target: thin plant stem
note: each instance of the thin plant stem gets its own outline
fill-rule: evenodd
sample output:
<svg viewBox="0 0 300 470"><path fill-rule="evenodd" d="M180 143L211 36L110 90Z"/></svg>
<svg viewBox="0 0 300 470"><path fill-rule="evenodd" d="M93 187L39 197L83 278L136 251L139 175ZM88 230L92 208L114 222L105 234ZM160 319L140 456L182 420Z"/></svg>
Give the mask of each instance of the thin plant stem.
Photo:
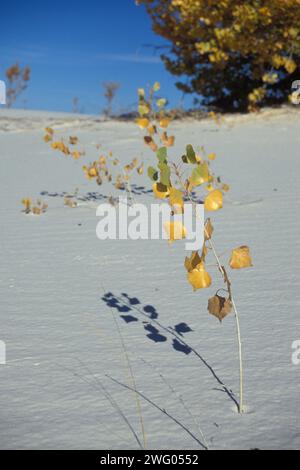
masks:
<svg viewBox="0 0 300 470"><path fill-rule="evenodd" d="M242 347L239 316L234 299L232 293L231 287L231 283L224 266L222 266L221 262L215 248L214 244L211 239L204 225L204 231L207 238L208 243L217 262L218 268L222 276L224 281L227 285L228 292L229 296L235 315L236 326L238 346L239 368L239 400L238 411L240 414L244 412L243 399L243 370ZM192 204L195 206L197 205L190 195L190 191L186 189L179 172L178 167L174 164L175 171L180 183L187 195Z"/></svg>

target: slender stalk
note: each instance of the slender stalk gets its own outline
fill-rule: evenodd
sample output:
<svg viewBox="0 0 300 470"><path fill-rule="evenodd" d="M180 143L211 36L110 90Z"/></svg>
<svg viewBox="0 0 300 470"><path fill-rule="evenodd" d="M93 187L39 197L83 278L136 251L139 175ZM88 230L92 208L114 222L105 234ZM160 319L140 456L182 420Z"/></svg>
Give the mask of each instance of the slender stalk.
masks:
<svg viewBox="0 0 300 470"><path fill-rule="evenodd" d="M242 344L241 339L240 328L239 315L234 300L231 296L231 300L233 308L235 313L236 325L237 335L239 354L239 373L240 381L239 402L239 412L240 414L244 412L243 395L243 371L242 350Z"/></svg>
<svg viewBox="0 0 300 470"><path fill-rule="evenodd" d="M228 292L229 296L235 315L236 326L238 346L239 368L239 400L238 411L240 414L244 412L243 397L243 370L242 347L239 316L234 299L232 293L231 287L231 283L224 266L222 266L214 245L204 225L204 231L207 238L208 243L217 262L218 268L222 276L224 281L227 285ZM193 200L188 189L187 191L183 182L177 166L174 163L175 173L178 178L181 185L185 191L189 199L194 206L197 204Z"/></svg>

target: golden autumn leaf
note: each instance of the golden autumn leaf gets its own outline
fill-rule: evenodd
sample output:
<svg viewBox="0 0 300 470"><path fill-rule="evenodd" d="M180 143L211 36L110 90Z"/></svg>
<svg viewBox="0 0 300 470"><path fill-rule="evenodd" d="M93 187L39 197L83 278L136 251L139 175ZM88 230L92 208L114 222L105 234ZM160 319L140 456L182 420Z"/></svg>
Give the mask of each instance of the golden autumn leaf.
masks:
<svg viewBox="0 0 300 470"><path fill-rule="evenodd" d="M149 125L149 120L146 118L140 118L136 120L137 125L142 129L144 129L148 127Z"/></svg>
<svg viewBox="0 0 300 470"><path fill-rule="evenodd" d="M233 250L232 251L231 256L229 262L230 267L233 269L240 269L253 266L249 248L248 246L242 246Z"/></svg>
<svg viewBox="0 0 300 470"><path fill-rule="evenodd" d="M106 164L106 160L105 156L100 156L98 161L101 166L107 165Z"/></svg>
<svg viewBox="0 0 300 470"><path fill-rule="evenodd" d="M206 196L204 203L204 207L206 211L215 211L221 209L223 206L223 195L221 191L216 189L212 191Z"/></svg>
<svg viewBox="0 0 300 470"><path fill-rule="evenodd" d="M150 135L151 136L155 134L156 132L157 134L157 129L155 125L151 124L147 127L147 130Z"/></svg>
<svg viewBox="0 0 300 470"><path fill-rule="evenodd" d="M161 140L164 146L169 147L173 146L175 141L175 136L168 136L166 132L163 132L161 136Z"/></svg>
<svg viewBox="0 0 300 470"><path fill-rule="evenodd" d="M50 127L46 127L45 130L45 132L51 135L52 137L54 133L54 130Z"/></svg>
<svg viewBox="0 0 300 470"><path fill-rule="evenodd" d="M173 209L174 209L175 213L182 213L183 211L184 202L183 197L183 193L179 190L175 188L171 187L169 190L169 202Z"/></svg>
<svg viewBox="0 0 300 470"><path fill-rule="evenodd" d="M211 284L212 281L210 276L208 272L206 271L205 266L203 262L200 262L197 266L196 268L189 272L188 271L187 277L189 282L192 286L194 290L200 289L203 288L208 288Z"/></svg>
<svg viewBox="0 0 300 470"><path fill-rule="evenodd" d="M30 212L30 210L32 202L30 198L23 198L22 201L21 201L24 206L24 211L26 212Z"/></svg>
<svg viewBox="0 0 300 470"><path fill-rule="evenodd" d="M207 240L211 239L214 228L211 222L210 218L208 218L205 223L204 228L204 239Z"/></svg>
<svg viewBox="0 0 300 470"><path fill-rule="evenodd" d="M219 319L220 323L232 310L232 304L231 300L218 295L214 296L208 300L208 309L209 313L215 316Z"/></svg>
<svg viewBox="0 0 300 470"><path fill-rule="evenodd" d="M73 151L71 155L72 155L72 157L76 160L80 158L82 154L80 153L82 152L77 151Z"/></svg>
<svg viewBox="0 0 300 470"><path fill-rule="evenodd" d="M169 243L171 243L175 241L175 240L179 240L185 238L186 238L187 232L187 231L184 225L179 221L169 221L164 223L164 229L168 237Z"/></svg>
<svg viewBox="0 0 300 470"><path fill-rule="evenodd" d="M185 260L184 265L187 271L190 272L194 269L200 264L202 260L198 252L199 251L193 251L190 257L186 257Z"/></svg>
<svg viewBox="0 0 300 470"><path fill-rule="evenodd" d="M211 153L208 155L208 159L212 161L215 160L216 156L216 154L215 153Z"/></svg>
<svg viewBox="0 0 300 470"><path fill-rule="evenodd" d="M170 124L171 120L167 118L164 118L159 121L159 125L160 127L165 129L168 128L169 124Z"/></svg>
<svg viewBox="0 0 300 470"><path fill-rule="evenodd" d="M52 140L52 135L48 134L46 134L43 138L43 139L46 143Z"/></svg>

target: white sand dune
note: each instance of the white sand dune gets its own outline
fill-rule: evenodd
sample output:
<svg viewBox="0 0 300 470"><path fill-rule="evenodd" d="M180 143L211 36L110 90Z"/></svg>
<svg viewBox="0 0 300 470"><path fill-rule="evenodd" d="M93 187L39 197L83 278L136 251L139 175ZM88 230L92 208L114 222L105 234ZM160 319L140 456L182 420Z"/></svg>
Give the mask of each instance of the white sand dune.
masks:
<svg viewBox="0 0 300 470"><path fill-rule="evenodd" d="M100 187L84 178L81 165L110 150L124 162L141 155L147 165L154 156L143 146L139 131L133 123L105 122L94 117L0 110L1 218L1 253L0 274L1 320L0 339L7 344L7 364L0 366L0 448L39 449L43 448L132 449L139 446L121 416L112 405L102 387L118 405L141 439L140 425L134 395L107 378L106 373L125 384L130 382L115 318L118 324L129 354L138 390L181 422L203 442L194 420L199 423L211 449L294 449L300 447L300 366L292 363L292 342L300 339L299 300L299 228L300 188L299 181L300 113L296 107L264 112L259 116L229 117L220 128L210 121L177 121L171 126L178 139L170 155L181 156L186 144L204 145L207 150L216 153L215 170L231 187L223 210L213 216L215 242L225 264L231 249L246 243L251 248L254 268L231 273L234 292L240 313L245 363L245 398L247 413L238 416L230 391L238 396L238 368L234 318L231 314L221 324L207 312L207 300L222 284L215 267L208 268L215 278L211 288L193 293L182 264L186 254L181 241L170 246L164 241L99 241L96 237L96 205L113 192L107 184ZM148 448L165 449L194 449L202 446L168 417L142 399L142 409ZM77 135L87 155L77 162L54 151L42 139L45 125L51 125L59 135ZM49 204L49 210L41 216L25 216L20 202L23 197L41 198ZM151 203L150 182L144 174L135 178L135 200ZM76 209L63 206L64 192L72 192L76 187L80 189L81 201ZM175 391L171 392L160 373ZM101 151L94 147L101 143Z"/></svg>

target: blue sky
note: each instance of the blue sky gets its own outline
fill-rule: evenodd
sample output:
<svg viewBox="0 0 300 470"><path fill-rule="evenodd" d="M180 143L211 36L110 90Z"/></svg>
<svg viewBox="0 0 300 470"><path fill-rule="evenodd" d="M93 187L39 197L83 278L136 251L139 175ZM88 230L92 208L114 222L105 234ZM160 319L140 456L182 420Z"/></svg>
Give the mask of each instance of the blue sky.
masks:
<svg viewBox="0 0 300 470"><path fill-rule="evenodd" d="M72 100L75 96L79 98L79 105L87 113L99 113L104 105L103 91L100 84L105 81L118 81L121 85L115 103L115 111L126 111L134 106L136 99L136 89L141 86L146 86L158 80L162 86L162 94L168 98L172 106L178 106L182 95L175 87L176 78L171 76L165 69L157 53L145 45L162 45L165 41L152 32L150 19L142 6L136 6L134 0L87 0L78 2L24 0L1 3L0 55L0 80L4 77L5 69L17 61L23 66L28 64L32 70L32 77L28 89L17 102L15 107L24 107L24 99L26 108L60 111L72 111ZM191 104L191 97L185 100L186 105Z"/></svg>

